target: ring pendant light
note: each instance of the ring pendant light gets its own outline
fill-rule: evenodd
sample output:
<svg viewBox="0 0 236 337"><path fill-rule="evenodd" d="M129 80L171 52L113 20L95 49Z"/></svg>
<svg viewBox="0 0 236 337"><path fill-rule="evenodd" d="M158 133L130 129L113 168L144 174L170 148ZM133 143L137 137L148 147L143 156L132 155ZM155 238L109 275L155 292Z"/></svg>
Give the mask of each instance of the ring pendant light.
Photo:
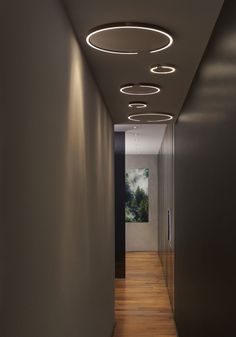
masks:
<svg viewBox="0 0 236 337"><path fill-rule="evenodd" d="M143 24L139 24L133 23L129 24L123 23L116 23L118 24L113 24L102 26L96 28L86 37L86 41L89 46L99 51L114 54L132 55L136 55L143 52L155 53L161 51L170 47L173 43L173 39L171 35L163 30L156 27ZM142 37L139 35L142 34Z"/></svg>
<svg viewBox="0 0 236 337"><path fill-rule="evenodd" d="M133 103L129 103L128 106L129 108L140 109L147 108L147 104L142 102L131 102Z"/></svg>
<svg viewBox="0 0 236 337"><path fill-rule="evenodd" d="M142 84L133 84L131 85L126 85L120 88L120 92L127 95L141 96L150 95L156 94L160 92L160 88L156 86L152 85Z"/></svg>
<svg viewBox="0 0 236 337"><path fill-rule="evenodd" d="M143 114L133 114L128 117L129 120L137 122L145 122L152 123L165 122L169 121L173 119L173 116L169 115L170 114L160 113L148 113ZM154 118L157 117L156 119Z"/></svg>
<svg viewBox="0 0 236 337"><path fill-rule="evenodd" d="M171 66L168 66L158 65L153 67L149 70L153 73L156 74L161 74L161 75L174 73L176 71L175 67Z"/></svg>

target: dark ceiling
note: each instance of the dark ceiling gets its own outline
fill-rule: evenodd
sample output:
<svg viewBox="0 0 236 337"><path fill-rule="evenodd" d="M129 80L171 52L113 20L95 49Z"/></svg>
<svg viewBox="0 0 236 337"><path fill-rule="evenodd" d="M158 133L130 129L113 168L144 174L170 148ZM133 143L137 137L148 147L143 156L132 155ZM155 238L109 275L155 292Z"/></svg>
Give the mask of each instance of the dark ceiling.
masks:
<svg viewBox="0 0 236 337"><path fill-rule="evenodd" d="M224 0L180 0L176 1L170 0L135 0L131 1L125 0L116 1L106 0L93 1L89 0L65 0L65 5L81 46L91 67L109 110L113 119L114 123L133 123L128 120L129 114L137 112L127 106L132 101L148 102L148 108L141 112L158 112L172 114L175 120L180 112L194 76L207 44L222 6ZM135 23L154 25L170 33L175 42L169 48L153 54L145 53L138 55L119 55L103 53L92 48L86 43L86 36L96 27L120 22ZM146 83L156 85L162 89L159 94L147 96L131 96L120 93L120 86L132 83ZM176 72L168 75L160 75L151 73L150 68L156 64L176 66Z"/></svg>

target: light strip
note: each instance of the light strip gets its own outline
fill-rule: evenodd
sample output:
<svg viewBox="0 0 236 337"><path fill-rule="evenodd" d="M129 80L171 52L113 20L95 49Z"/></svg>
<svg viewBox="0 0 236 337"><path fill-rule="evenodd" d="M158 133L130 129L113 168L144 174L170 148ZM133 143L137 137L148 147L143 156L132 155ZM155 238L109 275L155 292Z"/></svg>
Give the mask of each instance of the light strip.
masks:
<svg viewBox="0 0 236 337"><path fill-rule="evenodd" d="M153 67L149 70L153 73L156 74L168 74L173 73L177 70L174 67L170 66L163 66L159 65L154 67ZM166 69L166 71L158 71L158 69Z"/></svg>
<svg viewBox="0 0 236 337"><path fill-rule="evenodd" d="M148 88L156 90L154 92L146 93L129 93L124 91L124 90L129 89L134 87L135 85L130 85L126 86L125 86L121 88L120 87L120 92L124 94L131 95L135 95L139 96L148 95L156 94L160 92L160 88L156 87L157 86L145 85L136 85L137 86L141 87L142 88Z"/></svg>
<svg viewBox="0 0 236 337"><path fill-rule="evenodd" d="M145 121L144 120L136 119L133 117L146 116L163 116L163 119L157 120L147 120L146 122L147 122L151 123L155 123L167 121L174 119L172 118L174 117L168 114L158 113L146 113L144 114L135 114L128 116L128 119L132 121L139 122L145 122Z"/></svg>
<svg viewBox="0 0 236 337"><path fill-rule="evenodd" d="M173 44L173 39L170 34L167 33L161 30L154 28L140 26L132 25L123 25L125 26L119 25L121 26L117 26L102 28L98 29L92 32L86 37L86 41L89 46L99 51L100 51L113 54L130 55L136 55L140 53L138 52L132 52L114 51L110 50L101 48L96 46L90 42L90 38L96 34L104 31L122 29L135 29L151 31L165 35L169 40L169 43L165 46L164 47L149 51L149 53L155 53L159 51L161 51L168 48L169 47Z"/></svg>
<svg viewBox="0 0 236 337"><path fill-rule="evenodd" d="M147 104L146 103L138 102L135 102L128 104L129 108L133 108L137 109L146 108L147 106Z"/></svg>

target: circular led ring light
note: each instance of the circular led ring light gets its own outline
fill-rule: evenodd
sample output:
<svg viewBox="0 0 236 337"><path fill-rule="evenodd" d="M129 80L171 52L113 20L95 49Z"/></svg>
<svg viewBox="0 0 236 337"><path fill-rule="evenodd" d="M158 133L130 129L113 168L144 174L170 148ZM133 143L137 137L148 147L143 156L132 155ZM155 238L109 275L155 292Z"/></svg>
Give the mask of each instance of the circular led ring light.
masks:
<svg viewBox="0 0 236 337"><path fill-rule="evenodd" d="M133 84L131 85L127 85L120 88L120 92L127 95L133 95L138 96L151 95L156 94L160 92L160 88L156 86L152 85L137 84ZM137 87L138 89L142 88L144 89L143 93L142 91L137 93L128 91L126 91L132 88L136 89L134 88Z"/></svg>
<svg viewBox="0 0 236 337"><path fill-rule="evenodd" d="M169 121L173 119L173 116L169 115L170 114L160 113L146 113L144 114L134 114L129 116L128 119L132 121L139 122L145 122L152 123L165 122ZM147 116L152 116L163 117L163 118L155 120L146 120L146 121L141 118L141 119L137 117L149 117Z"/></svg>
<svg viewBox="0 0 236 337"><path fill-rule="evenodd" d="M150 71L155 74L167 74L174 73L176 71L175 67L170 66L166 66L158 65L156 66L151 68Z"/></svg>
<svg viewBox="0 0 236 337"><path fill-rule="evenodd" d="M136 55L140 53L139 51L127 51L111 50L107 49L97 46L91 42L91 38L97 34L103 32L114 30L128 29L132 29L143 30L157 33L164 36L168 39L168 43L162 47L154 49L155 50L149 50L149 53L155 53L164 50L168 48L173 44L173 40L172 36L168 33L164 31L157 28L151 27L145 25L137 24L129 24L121 23L119 24L113 25L100 27L96 28L86 37L86 41L89 46L99 51L113 54L130 55Z"/></svg>
<svg viewBox="0 0 236 337"><path fill-rule="evenodd" d="M129 108L133 108L138 109L147 108L147 104L142 102L133 102L128 104Z"/></svg>

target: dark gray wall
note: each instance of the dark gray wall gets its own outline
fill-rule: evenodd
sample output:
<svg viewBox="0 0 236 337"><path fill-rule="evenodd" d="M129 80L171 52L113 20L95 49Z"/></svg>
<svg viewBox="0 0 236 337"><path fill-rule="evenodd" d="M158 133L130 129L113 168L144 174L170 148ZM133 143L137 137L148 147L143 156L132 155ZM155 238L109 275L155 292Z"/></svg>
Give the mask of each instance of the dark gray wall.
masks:
<svg viewBox="0 0 236 337"><path fill-rule="evenodd" d="M114 135L115 164L115 274L116 278L125 278L125 268L126 264L125 257L125 132L115 132Z"/></svg>
<svg viewBox="0 0 236 337"><path fill-rule="evenodd" d="M236 276L235 269L236 253L235 249L236 233L235 193L236 189L236 63L236 4L234 0L226 1L212 37L175 130L175 178L176 242L176 318L178 330L180 337L219 337L235 335L235 292Z"/></svg>
<svg viewBox="0 0 236 337"><path fill-rule="evenodd" d="M114 250L114 215L113 198L114 194L113 155L113 132L112 123L85 61L63 10L57 0L38 1L26 0L18 1L6 0L3 5L3 15L1 23L1 59L0 63L1 99L1 120L5 134L2 140L1 163L1 178L3 182L1 186L1 251L0 270L1 274L0 333L1 337L110 337L114 323L113 308Z"/></svg>
<svg viewBox="0 0 236 337"><path fill-rule="evenodd" d="M157 218L158 214L157 205L157 155L126 155L126 169L145 168L149 168L149 184L148 188L149 200L149 223L126 223L126 251L157 251Z"/></svg>
<svg viewBox="0 0 236 337"><path fill-rule="evenodd" d="M174 211L173 178L173 158L174 154L173 139L173 125L167 125L158 158L158 207L159 211L158 222L158 249L160 258L163 266L163 270L172 306L174 308Z"/></svg>

